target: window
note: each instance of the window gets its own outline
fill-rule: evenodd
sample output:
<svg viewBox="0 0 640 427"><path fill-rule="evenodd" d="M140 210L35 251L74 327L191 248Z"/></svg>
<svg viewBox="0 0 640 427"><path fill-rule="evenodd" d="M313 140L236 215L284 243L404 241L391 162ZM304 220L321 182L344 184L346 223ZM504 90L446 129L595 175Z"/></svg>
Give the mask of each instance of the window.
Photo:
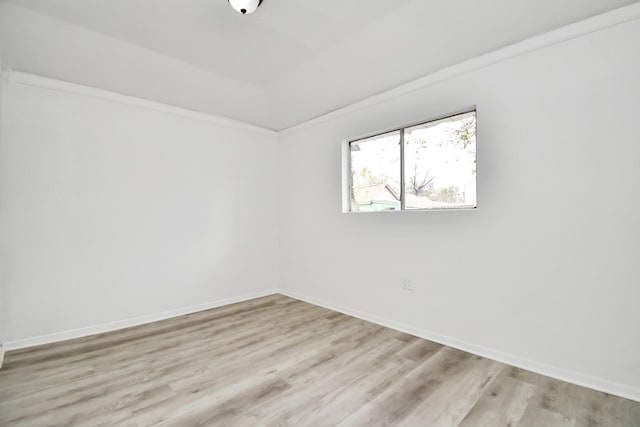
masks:
<svg viewBox="0 0 640 427"><path fill-rule="evenodd" d="M476 111L471 111L365 138L348 142L348 156L350 169L348 210L352 212L402 210L426 210L476 208Z"/></svg>

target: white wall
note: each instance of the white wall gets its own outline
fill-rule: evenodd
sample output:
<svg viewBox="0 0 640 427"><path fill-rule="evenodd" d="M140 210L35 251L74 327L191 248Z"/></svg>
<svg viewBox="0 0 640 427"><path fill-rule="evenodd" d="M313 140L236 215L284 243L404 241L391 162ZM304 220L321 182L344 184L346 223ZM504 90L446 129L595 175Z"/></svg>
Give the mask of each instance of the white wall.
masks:
<svg viewBox="0 0 640 427"><path fill-rule="evenodd" d="M0 158L0 252L4 269L6 304L2 312L6 341L10 341L96 326L266 292L278 287L277 234L276 135L271 132L222 121L200 119L132 104L117 95L99 92L113 100L63 90L82 92L82 88L14 73L3 86L4 109Z"/></svg>
<svg viewBox="0 0 640 427"><path fill-rule="evenodd" d="M4 278L5 266L1 259L3 259L2 252L0 252L0 367L2 367L4 356L4 336L5 338L4 329L4 317L6 310L5 306L6 302L4 295ZM3 114L2 99L3 87L0 74L0 148L2 145L2 130ZM2 72L2 53L0 48L0 73ZM3 236L0 233L0 242Z"/></svg>
<svg viewBox="0 0 640 427"><path fill-rule="evenodd" d="M640 234L638 186L640 182L640 49L640 20L635 20L459 75L397 97L284 132L281 138L280 153L282 287L286 292L542 372L640 399L640 309ZM477 104L478 120L478 210L466 211L341 214L341 140L453 112ZM415 293L400 290L401 277L414 280Z"/></svg>

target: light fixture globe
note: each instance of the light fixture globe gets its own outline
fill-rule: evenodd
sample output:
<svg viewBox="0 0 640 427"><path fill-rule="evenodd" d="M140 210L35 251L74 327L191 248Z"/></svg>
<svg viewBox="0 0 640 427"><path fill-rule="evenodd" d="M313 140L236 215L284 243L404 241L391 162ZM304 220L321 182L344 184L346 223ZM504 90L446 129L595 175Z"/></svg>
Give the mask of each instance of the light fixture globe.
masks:
<svg viewBox="0 0 640 427"><path fill-rule="evenodd" d="M259 7L263 0L229 0L230 5L237 11L243 15L252 13Z"/></svg>

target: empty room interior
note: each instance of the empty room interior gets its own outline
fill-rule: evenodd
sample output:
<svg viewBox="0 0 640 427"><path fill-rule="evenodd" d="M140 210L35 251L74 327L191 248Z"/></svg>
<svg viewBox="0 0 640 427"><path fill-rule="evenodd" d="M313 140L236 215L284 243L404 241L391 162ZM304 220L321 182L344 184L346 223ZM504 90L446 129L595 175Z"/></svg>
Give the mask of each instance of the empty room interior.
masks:
<svg viewBox="0 0 640 427"><path fill-rule="evenodd" d="M366 0L0 0L0 426L193 426L640 427L640 2L625 0Z"/></svg>

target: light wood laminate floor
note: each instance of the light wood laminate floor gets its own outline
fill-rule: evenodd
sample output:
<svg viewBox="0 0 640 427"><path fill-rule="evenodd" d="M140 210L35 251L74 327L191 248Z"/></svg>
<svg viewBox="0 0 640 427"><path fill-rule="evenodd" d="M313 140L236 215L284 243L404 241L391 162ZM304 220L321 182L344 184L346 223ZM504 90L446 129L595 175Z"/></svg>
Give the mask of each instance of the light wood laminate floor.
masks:
<svg viewBox="0 0 640 427"><path fill-rule="evenodd" d="M0 373L0 425L39 426L157 425L178 426L205 425L220 426L463 426L467 427L640 426L640 404L521 370L290 298L276 295L124 330L8 353Z"/></svg>

